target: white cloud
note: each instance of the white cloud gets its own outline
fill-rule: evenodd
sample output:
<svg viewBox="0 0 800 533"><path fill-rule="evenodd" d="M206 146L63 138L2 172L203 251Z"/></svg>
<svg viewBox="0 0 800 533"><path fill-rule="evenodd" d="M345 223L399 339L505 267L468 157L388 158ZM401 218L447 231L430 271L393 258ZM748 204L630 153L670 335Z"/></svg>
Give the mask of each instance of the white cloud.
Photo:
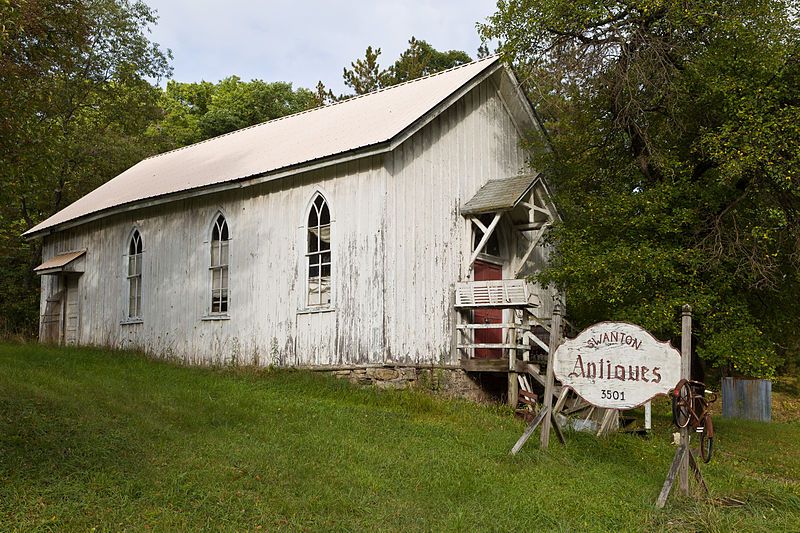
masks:
<svg viewBox="0 0 800 533"><path fill-rule="evenodd" d="M489 16L495 9L494 0L415 0L411 1L361 0L343 3L314 0L273 0L262 2L239 0L144 0L159 13L160 19L152 34L152 39L173 51L174 78L180 81L215 81L234 74L246 80L258 78L268 81L291 81L297 86L312 88L319 79L339 93L343 91L342 68L363 55L368 44L382 48L381 65L388 65L406 48L408 40L412 35L425 40L439 50L459 49L474 57L480 41L474 25Z"/></svg>

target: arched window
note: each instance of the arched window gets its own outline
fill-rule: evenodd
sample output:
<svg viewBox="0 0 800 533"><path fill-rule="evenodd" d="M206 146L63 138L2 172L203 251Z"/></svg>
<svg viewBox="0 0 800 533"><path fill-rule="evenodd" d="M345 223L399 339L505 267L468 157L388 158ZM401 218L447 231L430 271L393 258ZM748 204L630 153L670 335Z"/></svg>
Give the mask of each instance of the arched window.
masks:
<svg viewBox="0 0 800 533"><path fill-rule="evenodd" d="M142 257L143 243L139 231L135 229L132 234L129 242L128 251L128 272L127 276L129 287L128 314L128 318L141 318L142 286Z"/></svg>
<svg viewBox="0 0 800 533"><path fill-rule="evenodd" d="M213 224L211 235L211 260L210 264L211 280L211 313L223 314L228 312L229 302L229 231L225 217L219 213Z"/></svg>
<svg viewBox="0 0 800 533"><path fill-rule="evenodd" d="M331 225L330 212L326 200L321 194L317 193L310 207L307 222L307 305L311 307L328 306L331 300Z"/></svg>

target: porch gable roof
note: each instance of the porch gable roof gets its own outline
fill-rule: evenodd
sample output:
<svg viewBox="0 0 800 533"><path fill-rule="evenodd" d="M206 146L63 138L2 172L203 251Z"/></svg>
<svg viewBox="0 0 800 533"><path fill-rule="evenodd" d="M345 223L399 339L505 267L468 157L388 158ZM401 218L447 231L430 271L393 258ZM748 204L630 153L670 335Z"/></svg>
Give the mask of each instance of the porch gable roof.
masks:
<svg viewBox="0 0 800 533"><path fill-rule="evenodd" d="M481 187L475 195L462 206L461 212L462 216L472 216L487 213L492 213L511 210L523 199L533 186L539 175L535 174L527 174L503 179L491 180Z"/></svg>

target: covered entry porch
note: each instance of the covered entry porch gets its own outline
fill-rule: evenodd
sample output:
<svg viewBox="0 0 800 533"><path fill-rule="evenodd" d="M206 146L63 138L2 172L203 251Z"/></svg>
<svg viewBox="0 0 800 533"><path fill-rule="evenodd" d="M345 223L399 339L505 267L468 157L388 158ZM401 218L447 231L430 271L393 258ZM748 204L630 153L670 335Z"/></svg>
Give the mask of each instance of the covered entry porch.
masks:
<svg viewBox="0 0 800 533"><path fill-rule="evenodd" d="M525 388L531 381L543 385L554 303L563 299L555 290L541 286L532 281L532 276L542 268L548 259L549 251L543 240L544 233L558 218L545 181L538 175L524 175L506 179L488 181L460 210L468 225L470 248L467 262L463 266L461 281L455 284L454 307L457 317L453 346L461 366L466 372L505 374L507 386L506 399L510 405L517 405L520 382Z"/></svg>

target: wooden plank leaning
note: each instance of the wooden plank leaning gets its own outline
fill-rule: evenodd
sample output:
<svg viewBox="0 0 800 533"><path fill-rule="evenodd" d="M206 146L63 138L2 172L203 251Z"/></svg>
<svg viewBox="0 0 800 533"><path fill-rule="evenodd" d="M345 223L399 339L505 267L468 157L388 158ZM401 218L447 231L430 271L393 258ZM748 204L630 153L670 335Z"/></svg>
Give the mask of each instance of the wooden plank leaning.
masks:
<svg viewBox="0 0 800 533"><path fill-rule="evenodd" d="M546 418L549 413L549 408L542 408L536 418L528 425L523 434L512 448L511 455L515 455L522 447L542 421Z"/></svg>

